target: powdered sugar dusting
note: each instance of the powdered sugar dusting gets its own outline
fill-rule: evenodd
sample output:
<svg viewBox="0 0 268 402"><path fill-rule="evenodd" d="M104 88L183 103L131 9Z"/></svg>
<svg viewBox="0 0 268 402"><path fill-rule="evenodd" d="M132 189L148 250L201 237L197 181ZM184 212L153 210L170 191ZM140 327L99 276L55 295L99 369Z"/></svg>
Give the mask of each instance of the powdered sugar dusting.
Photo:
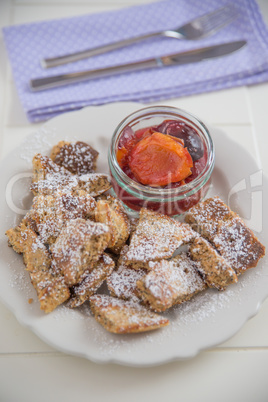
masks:
<svg viewBox="0 0 268 402"><path fill-rule="evenodd" d="M223 309L230 309L230 301L234 296L234 292L229 289L224 292L219 292L212 290L208 290L205 292L199 294L192 299L176 307L176 315L179 320L181 324L188 325L193 324L197 325L205 320L210 320ZM179 322L175 324L174 325L179 327ZM236 301L239 303L239 300Z"/></svg>
<svg viewBox="0 0 268 402"><path fill-rule="evenodd" d="M173 291L176 298L179 294L190 294L194 293L198 290L203 290L205 287L201 278L198 274L192 262L185 253L179 255L172 260L167 261L163 260L158 263L151 263L153 271L146 275L144 281L147 288L150 288L155 297L161 296L164 286L167 285L169 294ZM150 280L152 275L156 281L156 282Z"/></svg>
<svg viewBox="0 0 268 402"><path fill-rule="evenodd" d="M90 298L90 303L96 318L100 322L109 330L113 332L120 333L145 331L149 328L151 329L168 324L168 320L161 316L152 312L145 307L138 303L133 301L134 300L128 301L101 294L103 295L95 295Z"/></svg>
<svg viewBox="0 0 268 402"><path fill-rule="evenodd" d="M55 172L46 174L46 178L37 182L32 184L31 189L36 193L46 195L50 195L57 192L66 193L70 192L78 186L78 179L75 175L71 176L64 175L61 173L56 173Z"/></svg>
<svg viewBox="0 0 268 402"><path fill-rule="evenodd" d="M33 158L36 153L43 153L45 149L51 149L53 143L57 137L57 133L55 128L48 127L47 125L44 125L35 133L30 137L25 140L21 145L19 149L19 157L25 161L30 164Z"/></svg>
<svg viewBox="0 0 268 402"><path fill-rule="evenodd" d="M66 175L65 172L59 171L54 172L49 172L45 174L45 179L39 180L31 185L31 190L36 194L48 195L57 194L65 194L78 192L85 191L94 197L99 195L108 190L110 187L109 179L107 175L103 174L93 173L85 174L81 176L73 175Z"/></svg>
<svg viewBox="0 0 268 402"><path fill-rule="evenodd" d="M64 167L73 173L80 175L91 172L95 171L96 165L96 161L98 156L98 152L89 145L83 142L79 141L74 143L62 142L53 148L52 153L52 159L58 164Z"/></svg>
<svg viewBox="0 0 268 402"><path fill-rule="evenodd" d="M72 287L71 292L71 298L68 302L68 306L72 308L82 305L92 295L98 290L106 278L106 277L110 275L114 267L114 261L108 254L104 254L97 262L94 267L91 271L85 271L83 275L81 276L79 284Z"/></svg>
<svg viewBox="0 0 268 402"><path fill-rule="evenodd" d="M193 224L195 229L203 236L209 239L214 235L217 229L219 221L229 216L232 216L232 212L224 202L218 197L214 197L206 200L197 204L193 207L186 213L185 218L186 222Z"/></svg>
<svg viewBox="0 0 268 402"><path fill-rule="evenodd" d="M138 295L137 286L137 282L141 277L145 275L146 270L142 269L134 269L130 266L126 266L126 255L128 251L128 247L126 244L122 249L120 255L117 265L117 269L113 271L107 279L107 283L110 293L114 296L127 300L132 300L138 302L140 299Z"/></svg>
<svg viewBox="0 0 268 402"><path fill-rule="evenodd" d="M56 242L53 246L51 250L53 255L56 260L62 261L71 260L71 263L80 265L79 264L83 263L79 260L82 258L81 249L86 242L93 236L100 236L106 233L109 233L109 229L106 225L99 223L88 221L81 219L73 219L68 221Z"/></svg>
<svg viewBox="0 0 268 402"><path fill-rule="evenodd" d="M50 243L57 238L62 228L67 220L88 217L94 209L96 204L92 197L86 193L81 194L80 196L76 196L69 193L55 194L53 196L47 195L45 196L39 195L34 198L32 208L29 213L32 219L36 224L40 238L43 243Z"/></svg>
<svg viewBox="0 0 268 402"><path fill-rule="evenodd" d="M119 298L122 298L127 300L131 300L138 301L140 300L137 294L137 288L136 284L139 279L145 275L145 271L142 269L137 270L121 265L118 269L111 274L107 281L110 291Z"/></svg>
<svg viewBox="0 0 268 402"><path fill-rule="evenodd" d="M255 266L260 258L264 255L264 248L254 236L252 232L246 227L240 218L236 217L229 221L220 223L217 231L213 240L213 242L218 250L225 259L239 272Z"/></svg>
<svg viewBox="0 0 268 402"><path fill-rule="evenodd" d="M122 298L126 300L132 300L136 302L140 300L137 289L137 282L141 277L145 275L146 270L142 269L134 269L126 265L126 254L128 250L128 246L126 244L122 249L117 269L107 278L107 282L108 288L113 295L119 298Z"/></svg>
<svg viewBox="0 0 268 402"><path fill-rule="evenodd" d="M150 305L155 311L164 311L174 305L185 301L191 298L195 294L205 289L207 287L198 273L193 263L187 255L186 253L182 253L170 260L162 260L158 262L150 263L152 270L138 282L138 286L142 299Z"/></svg>
<svg viewBox="0 0 268 402"><path fill-rule="evenodd" d="M9 284L10 284L10 287L15 288L21 291L26 291L27 294L31 293L32 288L30 286L27 282L29 282L28 276L30 275L25 271L23 271L18 273L16 272L12 274Z"/></svg>
<svg viewBox="0 0 268 402"><path fill-rule="evenodd" d="M187 224L181 223L164 215L157 214L148 210L142 209L140 213L140 217L138 225L132 237L127 255L127 259L131 262L139 262L143 264L154 260L158 260L171 257L175 250L183 244L188 242L197 235Z"/></svg>

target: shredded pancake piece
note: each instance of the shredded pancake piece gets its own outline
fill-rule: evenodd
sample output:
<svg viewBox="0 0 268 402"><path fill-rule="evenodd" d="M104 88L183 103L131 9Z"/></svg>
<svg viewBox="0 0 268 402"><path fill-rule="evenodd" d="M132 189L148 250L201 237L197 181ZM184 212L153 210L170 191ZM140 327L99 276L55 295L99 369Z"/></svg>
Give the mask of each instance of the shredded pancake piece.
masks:
<svg viewBox="0 0 268 402"><path fill-rule="evenodd" d="M75 285L81 281L81 278L85 271L93 269L95 263L100 257L105 249L106 249L110 239L110 234L109 229L106 225L88 220L80 219L72 219L67 221L56 241L51 248L52 256L58 269L61 271L64 276L66 283L70 286Z"/></svg>
<svg viewBox="0 0 268 402"><path fill-rule="evenodd" d="M164 215L142 208L140 212L139 221L135 231L131 237L129 249L126 256L126 263L134 268L145 268L150 269L149 262L170 258L178 247L179 248L183 244L191 242L197 235L188 224L179 222L174 219Z"/></svg>
<svg viewBox="0 0 268 402"><path fill-rule="evenodd" d="M138 303L134 303L133 301L127 301L102 294L96 294L90 298L90 306L95 318L104 328L110 332L120 334L135 333L154 330L169 324L169 320L149 310Z"/></svg>
<svg viewBox="0 0 268 402"><path fill-rule="evenodd" d="M203 236L209 240L213 246L230 265L235 270L236 274L240 274L248 269L256 266L258 262L265 254L265 247L259 241L253 233L245 224L241 218L234 212L230 210L228 206L218 197L214 197L201 202L189 210L185 218L188 223Z"/></svg>
<svg viewBox="0 0 268 402"><path fill-rule="evenodd" d="M195 239L191 245L189 250L191 257L196 263L197 268L202 275L206 283L209 287L213 287L219 290L223 290L229 285L238 281L237 275L232 267L211 245L206 239L200 237Z"/></svg>
<svg viewBox="0 0 268 402"><path fill-rule="evenodd" d="M62 228L67 220L79 218L87 218L91 217L96 205L94 198L84 192L80 193L76 197L71 194L58 194L53 196L51 195L39 195L34 198L32 208L30 212L31 219L35 222L38 232L43 242L49 244L53 244L58 236Z"/></svg>
<svg viewBox="0 0 268 402"><path fill-rule="evenodd" d="M241 218L237 216L229 220L220 222L218 226L217 231L213 239L213 244L219 252L238 274L244 273L247 269L255 267L260 259L265 255L265 248L259 241L253 233L244 223Z"/></svg>
<svg viewBox="0 0 268 402"><path fill-rule="evenodd" d="M96 263L95 263L93 268L90 272L85 271L85 272L81 277L81 282L71 288L71 297L67 305L72 308L77 307L81 305L91 297L97 291L104 281L112 272L115 264L112 258L108 254L104 253Z"/></svg>
<svg viewBox="0 0 268 402"><path fill-rule="evenodd" d="M42 156L41 154L36 154L33 159L32 163L33 167L33 176L32 181L33 183L37 182L41 180L45 180L48 174L59 174L63 176L71 176L71 174L68 170L63 167L60 166L53 162L50 158L46 156Z"/></svg>
<svg viewBox="0 0 268 402"><path fill-rule="evenodd" d="M146 274L147 270L143 269L134 269L130 266L126 266L126 254L129 246L125 245L122 250L118 262L117 267L106 280L109 291L112 296L120 298L127 300L132 300L137 302L141 300L139 294L137 286L137 281L143 277Z"/></svg>
<svg viewBox="0 0 268 402"><path fill-rule="evenodd" d="M232 218L235 214L230 209L218 196L210 198L198 203L187 212L185 216L185 221L191 225L193 229L209 240L212 240L215 233L217 229L219 221L223 221Z"/></svg>
<svg viewBox="0 0 268 402"><path fill-rule="evenodd" d="M31 184L31 189L34 195L54 195L58 193L62 194L71 193L74 195L79 191L84 191L93 197L99 196L105 192L110 189L111 185L109 181L108 176L104 174L94 173L85 174L81 176L74 175L70 176L63 175L60 173L48 173L45 179L40 180Z"/></svg>
<svg viewBox="0 0 268 402"><path fill-rule="evenodd" d="M51 268L51 257L49 251L41 241L39 236L28 227L22 224L17 227L16 236L18 232L20 235L21 241L14 237L11 229L6 233L15 251L23 252L23 259L26 266L26 270L28 271L33 285L37 293L37 296L40 303L40 308L46 313L53 311L56 307L66 301L70 296L69 288L65 284L63 276L57 272L53 271Z"/></svg>
<svg viewBox="0 0 268 402"><path fill-rule="evenodd" d="M60 141L58 144L53 147L51 154L51 159L58 165L63 167L69 171L74 174L81 175L94 172L96 169L96 164L99 153L92 147L84 142L80 141L73 143L68 142L64 141Z"/></svg>
<svg viewBox="0 0 268 402"><path fill-rule="evenodd" d="M151 270L137 282L137 286L140 292L140 295L143 301L149 304L152 309L158 312L164 311L176 304L179 304L192 298L193 296L206 288L205 284L198 272L193 261L184 253L182 253L169 260L162 260L158 262L154 262L150 263Z"/></svg>
<svg viewBox="0 0 268 402"><path fill-rule="evenodd" d="M14 251L20 254L22 254L24 251L27 240L27 229L29 228L33 230L34 233L32 222L28 215L26 215L19 225L14 228L11 228L5 233L8 238L8 245L12 247Z"/></svg>
<svg viewBox="0 0 268 402"><path fill-rule="evenodd" d="M116 253L120 253L120 251L125 244L129 236L130 232L130 224L129 219L123 207L121 202L117 199L109 195L108 197L100 199L97 202L95 212L95 220L102 223L106 224L110 229L111 236L110 241L108 247L112 252Z"/></svg>

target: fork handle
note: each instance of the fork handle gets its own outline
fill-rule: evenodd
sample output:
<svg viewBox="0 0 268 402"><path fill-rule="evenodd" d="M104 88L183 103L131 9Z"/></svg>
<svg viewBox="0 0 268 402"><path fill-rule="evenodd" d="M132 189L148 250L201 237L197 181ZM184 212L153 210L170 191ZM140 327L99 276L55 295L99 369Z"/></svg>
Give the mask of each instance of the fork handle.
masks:
<svg viewBox="0 0 268 402"><path fill-rule="evenodd" d="M118 49L148 39L159 36L165 35L165 31L157 32L139 36L101 46L90 49L86 49L86 50L64 55L58 57L50 58L46 58L40 61L43 68L47 68L54 67L65 64L78 61L87 58L98 55Z"/></svg>

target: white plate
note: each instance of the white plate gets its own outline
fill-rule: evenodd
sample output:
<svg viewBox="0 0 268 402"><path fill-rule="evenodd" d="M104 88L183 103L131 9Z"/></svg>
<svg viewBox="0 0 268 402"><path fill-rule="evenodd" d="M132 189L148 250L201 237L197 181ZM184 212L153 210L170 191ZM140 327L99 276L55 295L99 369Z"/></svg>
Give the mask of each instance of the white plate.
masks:
<svg viewBox="0 0 268 402"><path fill-rule="evenodd" d="M100 152L98 171L108 172L107 161L107 148L114 129L123 117L141 107L138 103L119 103L98 107L89 107L79 111L61 115L51 120L36 134L31 136L2 162L0 185L1 194L6 194L0 205L1 222L0 279L0 298L14 313L19 321L30 329L46 342L58 349L70 354L82 356L96 362L115 362L120 364L136 366L149 366L192 357L202 350L221 343L236 333L249 318L256 314L261 304L268 295L268 268L267 259L263 258L256 269L250 270L239 278L239 283L231 286L223 293L209 289L192 300L174 308L165 314L171 321L170 326L148 333L129 335L116 335L109 333L99 325L91 315L87 302L81 309L71 310L61 306L49 315L45 315L41 310L20 256L8 247L4 231L18 223L22 217L21 213L32 203L29 188L32 156L36 153L48 154L52 146L60 140L80 140L88 142ZM245 219L251 228L258 231L257 235L264 245L268 239L267 214L267 209L261 206L268 205L267 194L267 181L258 170L257 165L249 154L219 130L211 129L216 149L216 164L212 179L211 195L217 194ZM30 298L35 301L31 304L27 303Z"/></svg>

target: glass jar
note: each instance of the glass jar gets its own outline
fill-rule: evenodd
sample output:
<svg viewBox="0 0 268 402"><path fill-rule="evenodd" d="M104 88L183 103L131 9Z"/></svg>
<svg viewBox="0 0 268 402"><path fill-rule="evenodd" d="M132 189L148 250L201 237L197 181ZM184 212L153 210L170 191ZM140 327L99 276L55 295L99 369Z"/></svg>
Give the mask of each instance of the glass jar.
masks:
<svg viewBox="0 0 268 402"><path fill-rule="evenodd" d="M171 216L179 215L185 212L191 207L199 202L206 194L209 187L211 174L214 167L215 156L213 143L208 129L200 120L184 110L172 107L164 106L157 106L153 107L147 107L136 111L122 120L114 131L109 149L108 160L111 177L111 181L113 189L117 197L132 211L138 211L143 207ZM120 167L117 158L117 153L120 139L126 128L129 127L135 132L154 126L158 126L166 120L169 120L181 122L192 128L199 137L202 142L204 150L204 158L202 168L198 174L189 177L188 182L178 186L152 187L148 185L144 185L129 177Z"/></svg>

